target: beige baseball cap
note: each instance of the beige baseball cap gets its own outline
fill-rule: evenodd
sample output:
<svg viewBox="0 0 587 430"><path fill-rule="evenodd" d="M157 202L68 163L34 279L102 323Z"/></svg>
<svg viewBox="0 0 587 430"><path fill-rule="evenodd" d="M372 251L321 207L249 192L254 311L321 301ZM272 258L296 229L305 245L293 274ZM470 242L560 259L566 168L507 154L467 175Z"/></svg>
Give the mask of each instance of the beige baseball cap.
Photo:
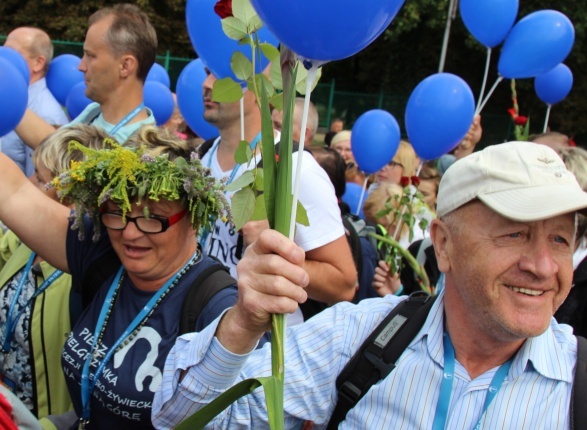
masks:
<svg viewBox="0 0 587 430"><path fill-rule="evenodd" d="M587 208L587 194L583 191L572 173L567 170L563 162L556 152L548 146L530 142L510 142L491 146L456 161L443 175L440 183L437 201L437 216L441 217L477 198L494 211L507 218L517 221L537 221Z"/></svg>

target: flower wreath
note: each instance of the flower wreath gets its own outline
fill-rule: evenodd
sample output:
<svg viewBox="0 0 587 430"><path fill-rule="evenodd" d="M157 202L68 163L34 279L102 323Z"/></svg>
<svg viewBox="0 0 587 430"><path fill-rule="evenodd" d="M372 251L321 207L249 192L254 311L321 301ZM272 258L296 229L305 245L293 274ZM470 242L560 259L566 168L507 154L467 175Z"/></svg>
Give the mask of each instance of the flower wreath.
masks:
<svg viewBox="0 0 587 430"><path fill-rule="evenodd" d="M76 210L72 229L79 229L79 238L84 239L83 218L86 213L94 223L94 241L99 237L101 226L99 215L103 204L110 200L121 208L123 219L131 210L132 201L143 206L144 216L149 217L149 210L145 200L157 201L164 199L170 201L182 200L187 201L193 227L195 230L213 223L219 217L231 219L230 206L224 195L224 186L210 175L209 169L203 166L196 153L192 152L189 160L179 157L171 161L166 153L155 157L148 154L145 148L131 149L123 147L111 139L104 139L104 149L97 150L86 147L76 141L69 142L69 150L81 150L85 156L84 161L72 161L69 169L53 179L49 186L56 188L59 198L68 200L75 204Z"/></svg>

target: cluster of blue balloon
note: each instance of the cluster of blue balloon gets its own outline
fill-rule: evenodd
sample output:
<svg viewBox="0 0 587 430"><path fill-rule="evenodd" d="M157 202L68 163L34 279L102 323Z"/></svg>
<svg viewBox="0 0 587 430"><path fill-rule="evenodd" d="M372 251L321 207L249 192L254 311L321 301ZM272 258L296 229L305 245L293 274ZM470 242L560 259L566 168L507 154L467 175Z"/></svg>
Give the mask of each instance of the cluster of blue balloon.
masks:
<svg viewBox="0 0 587 430"><path fill-rule="evenodd" d="M549 71L535 78L534 85L536 93L540 99L548 105L552 105L561 101L569 94L573 84L573 75L571 71L566 65L561 63Z"/></svg>
<svg viewBox="0 0 587 430"><path fill-rule="evenodd" d="M0 137L12 131L18 124L22 118L27 107L28 99L29 70L24 59L21 54L14 50L2 47L0 50L0 113ZM21 66L24 61L24 68Z"/></svg>

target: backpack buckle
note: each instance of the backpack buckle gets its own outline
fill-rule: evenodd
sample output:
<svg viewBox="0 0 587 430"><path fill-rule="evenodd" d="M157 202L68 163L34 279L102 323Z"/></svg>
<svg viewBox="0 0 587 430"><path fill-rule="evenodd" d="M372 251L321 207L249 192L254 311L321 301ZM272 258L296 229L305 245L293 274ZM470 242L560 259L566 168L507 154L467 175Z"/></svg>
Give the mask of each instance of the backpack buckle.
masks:
<svg viewBox="0 0 587 430"><path fill-rule="evenodd" d="M357 387L350 381L346 381L339 389L339 399L344 396L344 400L353 404L357 402L360 398L362 394L361 390Z"/></svg>
<svg viewBox="0 0 587 430"><path fill-rule="evenodd" d="M396 367L394 363L386 363L382 358L375 355L372 351L366 350L364 354L365 358L372 364L374 368L378 370L381 378L383 378L389 374Z"/></svg>

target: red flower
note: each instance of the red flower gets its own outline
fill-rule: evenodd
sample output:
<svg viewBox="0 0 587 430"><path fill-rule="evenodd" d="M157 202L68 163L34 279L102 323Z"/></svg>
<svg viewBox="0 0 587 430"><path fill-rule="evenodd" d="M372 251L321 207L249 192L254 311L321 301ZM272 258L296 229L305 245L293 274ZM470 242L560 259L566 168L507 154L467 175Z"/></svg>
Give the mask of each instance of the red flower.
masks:
<svg viewBox="0 0 587 430"><path fill-rule="evenodd" d="M514 119L518 117L518 115L515 109L514 108L510 108L509 110L508 108L508 113L510 114L513 119L514 117Z"/></svg>
<svg viewBox="0 0 587 430"><path fill-rule="evenodd" d="M521 115L514 118L514 124L516 125L523 126L527 123L528 119L526 116L521 116Z"/></svg>
<svg viewBox="0 0 587 430"><path fill-rule="evenodd" d="M410 178L409 178L406 176L402 176L400 180L400 183L402 187L406 187L409 186L410 182Z"/></svg>
<svg viewBox="0 0 587 430"><path fill-rule="evenodd" d="M420 178L417 176L411 176L410 179L412 184L417 187L418 186L420 185Z"/></svg>
<svg viewBox="0 0 587 430"><path fill-rule="evenodd" d="M232 9L232 0L220 0L215 4L214 9L215 13L222 19L233 16Z"/></svg>

